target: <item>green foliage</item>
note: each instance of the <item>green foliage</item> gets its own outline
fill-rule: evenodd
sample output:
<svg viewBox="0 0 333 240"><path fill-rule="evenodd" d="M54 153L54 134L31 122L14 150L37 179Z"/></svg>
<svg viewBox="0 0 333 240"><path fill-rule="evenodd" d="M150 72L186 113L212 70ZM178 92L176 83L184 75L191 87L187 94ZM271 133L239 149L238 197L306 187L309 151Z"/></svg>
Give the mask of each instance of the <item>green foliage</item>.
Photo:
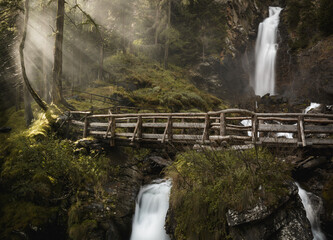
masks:
<svg viewBox="0 0 333 240"><path fill-rule="evenodd" d="M0 238L12 239L10 234L14 231L25 231L32 223L38 227L49 223L51 219L55 220L54 216L63 215L63 201L74 195L80 187L89 185L93 186L94 196L98 199L104 197L103 192L102 184L117 177L119 173L119 167L111 164L108 157L91 150L89 155L78 154L73 152L74 144L68 140L61 140L51 134L49 122L45 116L53 114L51 113L41 114L29 129L22 131L13 133L2 143L1 156L2 154L1 177L0 182L1 190L0 225ZM107 205L111 208L115 206L113 202ZM91 225L82 224L89 230ZM62 224L66 226L66 220L64 219ZM83 231L78 228L78 232ZM12 220L8 220L11 216Z"/></svg>
<svg viewBox="0 0 333 240"><path fill-rule="evenodd" d="M289 165L284 162L276 160L270 153L260 148L257 152L253 148L252 150L241 151L227 150L223 152L211 151L198 152L194 151L186 152L177 156L177 160L174 165L168 168L168 174L173 180L173 185L170 200L170 206L174 215L176 223L175 235L177 239L227 239L226 218L226 210L231 209L241 211L252 208L259 202L272 206L276 205L281 197L287 194L287 183L291 178Z"/></svg>
<svg viewBox="0 0 333 240"><path fill-rule="evenodd" d="M288 2L287 19L288 19L289 27L292 31L293 30L297 27L300 20L300 13L301 7L300 2L296 0L293 0Z"/></svg>
<svg viewBox="0 0 333 240"><path fill-rule="evenodd" d="M141 56L137 57L129 54L118 54L110 57L105 60L105 67L110 70L113 74L109 81L111 86L89 89L92 91L106 94L110 96L116 95L143 109L154 109L158 108L169 111L176 111L187 110L192 108L196 108L204 111L210 109L221 107L221 102L216 98L199 90L193 85L189 81L184 69L170 65L168 71L159 66L156 62L150 61Z"/></svg>
<svg viewBox="0 0 333 240"><path fill-rule="evenodd" d="M319 40L320 40L322 35L327 36L332 34L332 27L333 2L328 0L312 1L314 0L304 0L300 1L294 0L287 0L286 15L285 13L288 28L291 33L291 40L289 44L293 50L297 50L301 48L306 48L313 45Z"/></svg>

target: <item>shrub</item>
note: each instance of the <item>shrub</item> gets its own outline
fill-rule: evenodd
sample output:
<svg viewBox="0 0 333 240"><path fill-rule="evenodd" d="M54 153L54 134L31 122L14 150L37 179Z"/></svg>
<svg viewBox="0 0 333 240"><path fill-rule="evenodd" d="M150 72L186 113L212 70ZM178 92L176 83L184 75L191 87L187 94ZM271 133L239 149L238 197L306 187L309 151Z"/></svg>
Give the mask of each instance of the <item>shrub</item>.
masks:
<svg viewBox="0 0 333 240"><path fill-rule="evenodd" d="M287 183L290 178L290 166L284 162L278 161L267 151L260 149L257 152L254 150L238 151L230 150L222 152L212 151L197 152L193 151L186 152L177 156L177 160L172 166L168 168L168 174L173 180L173 185L170 200L170 207L172 210L176 226L175 231L176 239L227 239L226 214L227 208L239 211L252 208L260 201L269 206L273 206L278 203L279 199L287 193Z"/></svg>

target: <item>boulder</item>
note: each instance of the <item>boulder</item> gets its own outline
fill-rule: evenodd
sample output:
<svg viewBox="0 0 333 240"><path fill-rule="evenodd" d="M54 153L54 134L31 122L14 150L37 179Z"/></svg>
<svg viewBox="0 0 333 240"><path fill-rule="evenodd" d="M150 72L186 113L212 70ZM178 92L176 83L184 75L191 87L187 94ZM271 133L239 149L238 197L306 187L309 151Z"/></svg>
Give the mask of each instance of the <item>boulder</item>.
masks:
<svg viewBox="0 0 333 240"><path fill-rule="evenodd" d="M230 228L230 232L232 239L239 240L273 239L278 240L283 240L287 239L308 240L313 239L310 224L306 217L306 214L304 208L298 195L296 186L292 185L288 196L281 200L278 206L274 207L269 207L262 203L258 203L255 207L246 211L240 212L229 210L227 214L227 221Z"/></svg>

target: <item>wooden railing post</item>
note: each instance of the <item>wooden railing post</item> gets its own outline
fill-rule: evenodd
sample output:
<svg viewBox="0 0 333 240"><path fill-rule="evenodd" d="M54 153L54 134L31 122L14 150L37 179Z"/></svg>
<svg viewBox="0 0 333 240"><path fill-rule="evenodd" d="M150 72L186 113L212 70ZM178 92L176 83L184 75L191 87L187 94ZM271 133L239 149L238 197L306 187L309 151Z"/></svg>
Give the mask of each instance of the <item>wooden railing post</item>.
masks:
<svg viewBox="0 0 333 240"><path fill-rule="evenodd" d="M210 122L210 118L208 114L206 114L205 117L205 124L203 133L202 140L203 143L208 140L209 140L209 132Z"/></svg>
<svg viewBox="0 0 333 240"><path fill-rule="evenodd" d="M138 135L138 139L141 140L142 138L142 116L138 116L137 123L135 127L131 141L133 142L135 140L135 136Z"/></svg>
<svg viewBox="0 0 333 240"><path fill-rule="evenodd" d="M111 116L110 121L110 136L111 134L110 145L111 147L115 146L115 138L116 124L116 120L114 116Z"/></svg>
<svg viewBox="0 0 333 240"><path fill-rule="evenodd" d="M138 140L141 140L142 138L142 116L138 116L138 121L137 122L138 128L137 132Z"/></svg>
<svg viewBox="0 0 333 240"><path fill-rule="evenodd" d="M152 130L153 135L154 134L156 133L156 129L154 127ZM155 116L152 120L152 123L156 123L156 119Z"/></svg>
<svg viewBox="0 0 333 240"><path fill-rule="evenodd" d="M298 116L298 121L297 125L298 133L298 142L301 142L303 147L307 146L306 145L306 143L304 131L304 117L302 116Z"/></svg>
<svg viewBox="0 0 333 240"><path fill-rule="evenodd" d="M258 119L256 114L252 116L252 142L255 146L257 144L258 132Z"/></svg>
<svg viewBox="0 0 333 240"><path fill-rule="evenodd" d="M170 144L172 141L173 136L171 135L173 135L172 132L172 116L169 116L168 119L168 124L167 122L168 126L167 128L168 140Z"/></svg>
<svg viewBox="0 0 333 240"><path fill-rule="evenodd" d="M225 136L226 134L226 126L225 119L225 115L226 114L222 113L220 115L220 136Z"/></svg>

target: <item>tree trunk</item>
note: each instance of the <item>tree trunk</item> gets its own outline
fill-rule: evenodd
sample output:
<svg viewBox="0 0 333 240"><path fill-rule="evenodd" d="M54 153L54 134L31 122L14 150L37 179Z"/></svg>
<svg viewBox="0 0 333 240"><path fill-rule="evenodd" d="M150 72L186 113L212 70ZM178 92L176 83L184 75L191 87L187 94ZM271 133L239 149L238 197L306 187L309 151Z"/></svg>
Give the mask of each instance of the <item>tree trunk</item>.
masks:
<svg viewBox="0 0 333 240"><path fill-rule="evenodd" d="M52 76L53 76L52 89L52 99L55 104L57 104L61 103L62 99L62 78L61 80L62 74L62 51L63 39L64 17L64 7L65 1L63 0L58 0L58 4L56 22L55 48L54 49L54 62Z"/></svg>
<svg viewBox="0 0 333 240"><path fill-rule="evenodd" d="M165 70L168 66L168 62L169 48L169 32L171 21L171 0L168 0L168 17L167 28L166 26L167 30L167 35L165 45L164 63L164 65Z"/></svg>
<svg viewBox="0 0 333 240"><path fill-rule="evenodd" d="M48 107L47 105L40 97L32 87L29 81L27 74L26 75L24 56L24 50L25 42L27 31L27 27L29 16L29 0L26 0L25 3L25 13L24 26L23 31L22 38L19 49L21 66L22 74L25 85L27 89L30 93L33 98L40 107L45 111L47 111Z"/></svg>
<svg viewBox="0 0 333 240"><path fill-rule="evenodd" d="M158 43L158 32L160 17L160 0L157 0L156 12L155 21L155 36L154 43L156 47Z"/></svg>
<svg viewBox="0 0 333 240"><path fill-rule="evenodd" d="M99 67L98 74L98 79L101 80L103 79L103 68L104 52L104 45L102 37L101 36L100 51Z"/></svg>
<svg viewBox="0 0 333 240"><path fill-rule="evenodd" d="M52 82L52 99L55 104L62 104L66 107L74 110L73 106L67 103L62 94L62 62L63 38L64 22L65 4L65 0L58 0L58 4L56 22L56 34L55 38L54 59L52 77L53 81Z"/></svg>
<svg viewBox="0 0 333 240"><path fill-rule="evenodd" d="M121 16L122 32L122 48L123 54L124 54L128 53L126 51L126 44L125 29L125 24L124 9L122 9L121 12Z"/></svg>
<svg viewBox="0 0 333 240"><path fill-rule="evenodd" d="M26 85L25 84L23 89L24 101L24 108L25 112L24 113L26 125L27 127L30 126L31 123L33 119L33 114L31 106L31 99L29 95L29 92Z"/></svg>

